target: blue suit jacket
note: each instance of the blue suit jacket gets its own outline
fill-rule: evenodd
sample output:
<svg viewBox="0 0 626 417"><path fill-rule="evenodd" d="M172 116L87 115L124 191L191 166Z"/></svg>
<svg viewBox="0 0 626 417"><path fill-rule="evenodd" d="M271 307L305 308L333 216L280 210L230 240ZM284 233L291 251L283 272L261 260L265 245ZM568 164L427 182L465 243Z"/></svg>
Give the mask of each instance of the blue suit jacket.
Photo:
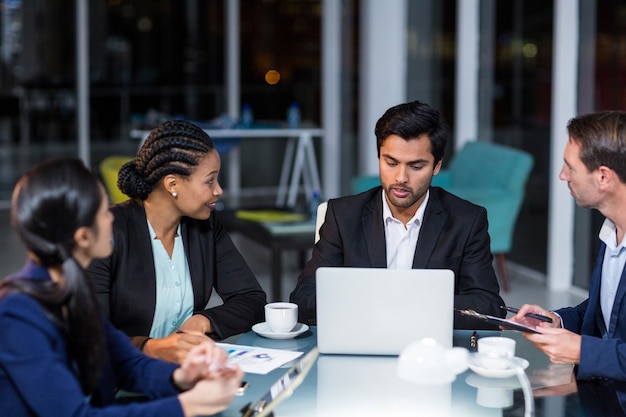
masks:
<svg viewBox="0 0 626 417"><path fill-rule="evenodd" d="M606 245L601 242L591 280L588 298L576 307L564 308L556 311L562 317L563 325L566 329L582 335L581 356L577 371L577 378L582 379L606 378L624 383L621 390L626 393L626 269L622 272L610 320L610 328L606 329L600 303L600 291L602 266Z"/></svg>
<svg viewBox="0 0 626 417"><path fill-rule="evenodd" d="M97 389L98 407L93 406L83 393L75 372L72 359L67 355L66 342L63 332L50 321L40 304L34 298L21 294L10 294L0 300L0 415L13 417L28 416L153 416L183 416L182 410L177 397L178 392L170 381L176 365L147 357L131 345L128 336L116 330L107 320L104 324L107 360ZM155 401L99 408L110 404L114 401L117 388L143 393ZM49 279L46 270L30 262L19 274L30 278Z"/></svg>
<svg viewBox="0 0 626 417"><path fill-rule="evenodd" d="M486 209L461 199L438 187L430 187L430 194L418 240L413 261L413 269L451 269L455 275L454 307L462 309L472 309L478 312L502 317L506 312L499 307L504 304L499 295L499 286L492 266ZM360 194L329 200L324 224L320 227L320 239L313 249L312 257L299 277L297 286L289 299L299 305L300 321L314 324L316 306L315 271L321 266L337 266L375 268L387 268L386 245L382 211L382 188L379 186ZM455 328L494 328L479 321L456 315Z"/></svg>

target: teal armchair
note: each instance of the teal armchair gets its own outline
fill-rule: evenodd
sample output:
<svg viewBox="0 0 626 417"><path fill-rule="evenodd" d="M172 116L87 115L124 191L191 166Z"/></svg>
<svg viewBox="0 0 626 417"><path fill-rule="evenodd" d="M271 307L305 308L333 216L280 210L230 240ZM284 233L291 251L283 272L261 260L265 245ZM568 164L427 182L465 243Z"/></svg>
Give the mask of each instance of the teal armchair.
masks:
<svg viewBox="0 0 626 417"><path fill-rule="evenodd" d="M365 175L363 176L358 176L353 178L351 182L351 189L353 194L357 194L381 185L380 180L380 175Z"/></svg>
<svg viewBox="0 0 626 417"><path fill-rule="evenodd" d="M508 292L509 288L505 256L512 248L514 229L525 194L525 188L533 163L533 157L528 153L511 147L485 142L468 142L452 159L448 167L433 178L432 186L439 186L460 197L486 208L487 212L491 242L491 250L496 259L501 283L504 292Z"/></svg>

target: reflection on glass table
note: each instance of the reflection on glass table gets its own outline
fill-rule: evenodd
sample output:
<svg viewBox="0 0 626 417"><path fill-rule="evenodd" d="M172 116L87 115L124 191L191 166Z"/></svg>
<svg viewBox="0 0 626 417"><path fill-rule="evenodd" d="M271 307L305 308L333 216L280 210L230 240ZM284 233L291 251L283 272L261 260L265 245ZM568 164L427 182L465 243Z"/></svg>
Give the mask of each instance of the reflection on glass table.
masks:
<svg viewBox="0 0 626 417"><path fill-rule="evenodd" d="M276 417L287 416L296 417L374 416L411 417L424 415L450 417L477 416L517 417L525 415L525 404L521 388L514 377L490 378L477 374L470 369L460 374L450 383L430 386L410 383L399 378L397 372L398 356L320 355L302 383L291 396L279 404L273 412ZM529 364L525 371L531 383L534 396L534 417L578 417L619 415L621 408L616 393L621 389L620 384L601 381L578 383L578 392L558 391L571 381L572 366L550 364L548 358L516 331L477 331L475 336L479 338L501 334L517 340L516 356L526 359ZM285 374L294 363L290 363L266 375L245 375L250 385L244 396L236 397L230 407L221 414L225 417L240 417L242 407L263 397L269 388ZM244 334L237 340L237 344L266 346L277 349L295 349L306 353L316 345L316 327L311 327L307 332L293 339L285 340L266 339L252 332ZM455 330L454 345L471 349L470 342L473 331Z"/></svg>

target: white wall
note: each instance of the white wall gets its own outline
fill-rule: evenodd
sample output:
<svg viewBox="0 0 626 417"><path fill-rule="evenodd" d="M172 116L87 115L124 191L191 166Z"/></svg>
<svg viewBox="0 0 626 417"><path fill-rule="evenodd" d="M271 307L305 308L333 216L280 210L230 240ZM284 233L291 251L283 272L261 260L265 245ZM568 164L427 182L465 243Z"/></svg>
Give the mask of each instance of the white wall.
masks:
<svg viewBox="0 0 626 417"><path fill-rule="evenodd" d="M479 61L479 10L480 0L457 0L457 20L458 24L457 33L456 85L455 98L455 123L454 146L457 151L467 142L476 140L478 133L478 83Z"/></svg>
<svg viewBox="0 0 626 417"><path fill-rule="evenodd" d="M564 290L571 287L573 276L574 252L574 200L570 195L568 187L557 178L563 163L563 152L568 139L566 128L568 120L577 114L578 70L579 16L579 0L555 0L552 84L551 155L548 230L548 258L547 273L548 285L551 290Z"/></svg>
<svg viewBox="0 0 626 417"><path fill-rule="evenodd" d="M378 163L374 131L375 123L388 108L406 101L407 41L407 15L408 7L407 0L362 0L360 22L360 74L359 95L360 99L359 118L359 174L378 174Z"/></svg>

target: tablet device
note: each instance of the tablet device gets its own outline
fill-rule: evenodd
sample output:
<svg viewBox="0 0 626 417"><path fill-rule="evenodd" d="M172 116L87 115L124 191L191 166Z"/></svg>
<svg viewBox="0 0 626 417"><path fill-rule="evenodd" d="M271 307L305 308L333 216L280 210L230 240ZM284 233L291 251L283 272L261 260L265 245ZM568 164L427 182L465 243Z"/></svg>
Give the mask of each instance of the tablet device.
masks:
<svg viewBox="0 0 626 417"><path fill-rule="evenodd" d="M460 309L456 309L456 311L463 315L474 318L478 320L482 321L511 330L516 330L524 332L539 333L532 327L506 319L486 314L479 313L473 310L467 309L464 310Z"/></svg>
<svg viewBox="0 0 626 417"><path fill-rule="evenodd" d="M242 417L265 417L270 415L277 405L285 399L289 397L302 382L314 364L319 354L317 347L315 347L305 355L280 378L276 381L264 395L256 401L242 409Z"/></svg>

